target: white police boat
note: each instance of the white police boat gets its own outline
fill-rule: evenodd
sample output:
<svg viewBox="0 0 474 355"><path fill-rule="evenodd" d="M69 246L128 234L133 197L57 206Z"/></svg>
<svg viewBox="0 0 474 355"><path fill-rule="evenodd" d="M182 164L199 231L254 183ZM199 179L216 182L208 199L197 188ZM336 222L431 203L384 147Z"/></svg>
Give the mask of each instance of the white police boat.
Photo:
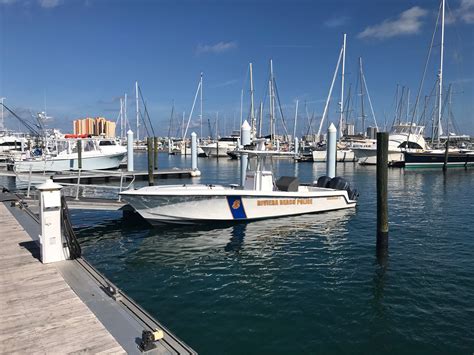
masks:
<svg viewBox="0 0 474 355"><path fill-rule="evenodd" d="M250 160L248 169L246 173L244 186L232 185L228 186L218 185L191 184L155 186L144 187L139 189L125 191L121 193L122 198L127 202L144 218L152 224L161 224L165 223L184 224L211 222L248 221L351 208L356 207L357 191L352 189L347 181L340 177L330 178L326 176L320 177L316 182L309 184L300 184L298 178L285 176L275 180L270 168L273 151L257 150L241 150L239 154L248 154ZM257 148L265 149L263 144Z"/></svg>

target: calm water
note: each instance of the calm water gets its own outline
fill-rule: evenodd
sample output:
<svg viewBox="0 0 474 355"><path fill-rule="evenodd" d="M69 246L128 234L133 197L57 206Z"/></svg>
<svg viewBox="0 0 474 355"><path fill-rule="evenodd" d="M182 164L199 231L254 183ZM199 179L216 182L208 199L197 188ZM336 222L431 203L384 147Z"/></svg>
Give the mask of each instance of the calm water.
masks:
<svg viewBox="0 0 474 355"><path fill-rule="evenodd" d="M150 228L145 223L123 220L121 214L74 211L73 220L86 258L110 279L197 351L204 354L277 354L322 353L346 354L361 353L472 354L474 350L474 214L473 202L474 170L449 171L445 177L441 171L389 169L390 217L390 244L388 258L378 260L375 254L375 168L343 164L338 166L338 173L349 179L360 191L359 206L354 210L241 224L230 227L200 227ZM203 177L194 182L238 183L239 162L224 159L199 159ZM275 167L279 175L298 175L302 181L311 181L324 173L324 164L302 163L295 165L287 161L276 161ZM161 167L190 166L190 160L164 155L160 157ZM145 155L137 155L136 165L145 167ZM172 183L171 179L159 183Z"/></svg>

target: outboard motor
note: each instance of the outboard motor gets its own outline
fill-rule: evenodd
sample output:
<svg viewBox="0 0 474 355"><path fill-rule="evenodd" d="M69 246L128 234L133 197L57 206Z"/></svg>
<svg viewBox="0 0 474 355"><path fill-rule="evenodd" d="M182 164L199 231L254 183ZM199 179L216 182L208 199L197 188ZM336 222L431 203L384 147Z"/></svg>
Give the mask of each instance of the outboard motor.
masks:
<svg viewBox="0 0 474 355"><path fill-rule="evenodd" d="M316 187L327 188L329 184L331 180L332 179L328 176L322 176L317 179Z"/></svg>
<svg viewBox="0 0 474 355"><path fill-rule="evenodd" d="M349 199L351 200L355 200L358 198L359 194L357 190L356 189L352 190L348 181L341 177L335 177L330 180L328 187L329 188L340 190L346 190L348 194Z"/></svg>
<svg viewBox="0 0 474 355"><path fill-rule="evenodd" d="M328 187L332 189L343 190L347 190L350 188L350 184L344 178L340 177L335 177L333 178L332 178L328 186Z"/></svg>

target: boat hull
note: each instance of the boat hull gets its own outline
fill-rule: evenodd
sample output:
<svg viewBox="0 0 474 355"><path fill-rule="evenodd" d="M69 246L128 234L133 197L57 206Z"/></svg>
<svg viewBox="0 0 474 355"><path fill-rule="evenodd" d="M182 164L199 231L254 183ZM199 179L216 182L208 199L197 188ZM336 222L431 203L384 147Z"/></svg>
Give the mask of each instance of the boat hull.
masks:
<svg viewBox="0 0 474 355"><path fill-rule="evenodd" d="M130 203L140 215L152 224L191 224L212 221L228 222L233 221L247 221L329 211L355 207L356 202L349 200L345 192L335 190L334 194L322 196L306 196L296 194L292 196L277 196L273 195L263 196L252 196L243 194L230 194L218 196L174 196L126 195L122 197Z"/></svg>
<svg viewBox="0 0 474 355"><path fill-rule="evenodd" d="M355 148L354 153L356 158L361 165L377 165L377 150L372 148ZM400 162L404 161L404 152L397 150L399 151L388 150L388 160L389 164L393 164L397 162Z"/></svg>
<svg viewBox="0 0 474 355"><path fill-rule="evenodd" d="M410 153L406 152L405 155L405 168L418 168L443 167L444 165L445 157L444 153L432 153L428 152L420 153ZM457 153L449 153L448 157L447 166L450 167L465 167L474 166L474 153Z"/></svg>
<svg viewBox="0 0 474 355"><path fill-rule="evenodd" d="M79 170L77 157L63 158L56 158L50 159L33 159L29 160L15 161L12 169L17 172L28 172L31 170L32 172L55 171L55 172L60 171ZM121 162L125 157L127 153L118 153L116 154L87 156L85 153L82 158L82 170L94 170L115 169L119 167Z"/></svg>
<svg viewBox="0 0 474 355"><path fill-rule="evenodd" d="M336 154L336 158L337 162L353 162L357 161L357 160L353 151L349 149L338 149ZM316 162L326 162L326 158L327 154L326 150L318 151L320 150L314 150L312 153L313 161Z"/></svg>

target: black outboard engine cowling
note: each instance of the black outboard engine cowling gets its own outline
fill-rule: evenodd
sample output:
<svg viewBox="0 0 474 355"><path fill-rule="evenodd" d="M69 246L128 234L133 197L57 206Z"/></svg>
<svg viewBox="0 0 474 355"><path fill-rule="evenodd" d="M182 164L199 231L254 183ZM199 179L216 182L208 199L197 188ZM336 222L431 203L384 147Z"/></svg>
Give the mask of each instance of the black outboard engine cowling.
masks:
<svg viewBox="0 0 474 355"><path fill-rule="evenodd" d="M317 179L316 187L327 188L329 184L331 180L332 179L328 176L322 176Z"/></svg>
<svg viewBox="0 0 474 355"><path fill-rule="evenodd" d="M350 187L350 185L348 181L341 177L335 177L333 178L332 178L328 186L328 187L332 189L343 190L348 190Z"/></svg>
<svg viewBox="0 0 474 355"><path fill-rule="evenodd" d="M359 194L357 190L356 189L352 190L348 181L341 177L335 177L333 178L332 178L327 187L330 188L340 190L346 190L348 194L349 199L351 200L355 200L358 198Z"/></svg>

